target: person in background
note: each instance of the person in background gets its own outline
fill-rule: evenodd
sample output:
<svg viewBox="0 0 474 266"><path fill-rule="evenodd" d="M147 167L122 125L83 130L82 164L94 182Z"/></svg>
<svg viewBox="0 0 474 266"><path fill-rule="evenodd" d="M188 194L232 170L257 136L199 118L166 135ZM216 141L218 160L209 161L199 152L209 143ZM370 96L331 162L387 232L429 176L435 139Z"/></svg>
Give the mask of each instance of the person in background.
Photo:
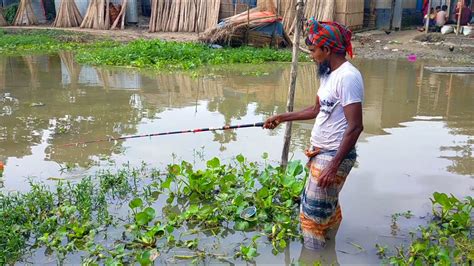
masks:
<svg viewBox="0 0 474 266"><path fill-rule="evenodd" d="M447 9L448 8L447 5L443 5L441 8L441 9L436 15L436 25L438 32L446 23L448 18Z"/></svg>
<svg viewBox="0 0 474 266"><path fill-rule="evenodd" d="M427 18L429 20L428 25L428 27L429 29L435 26L436 25L435 21L436 17L436 13L434 8L431 8L430 11L430 13L425 15L423 22L423 27L418 29L420 31L424 31L426 26L426 22Z"/></svg>
<svg viewBox="0 0 474 266"><path fill-rule="evenodd" d="M456 15L455 14L456 23L460 14L460 25L463 26L468 25L472 18L472 12L470 8L462 3L463 2L459 2L457 6L455 11ZM461 8L462 5L462 10Z"/></svg>

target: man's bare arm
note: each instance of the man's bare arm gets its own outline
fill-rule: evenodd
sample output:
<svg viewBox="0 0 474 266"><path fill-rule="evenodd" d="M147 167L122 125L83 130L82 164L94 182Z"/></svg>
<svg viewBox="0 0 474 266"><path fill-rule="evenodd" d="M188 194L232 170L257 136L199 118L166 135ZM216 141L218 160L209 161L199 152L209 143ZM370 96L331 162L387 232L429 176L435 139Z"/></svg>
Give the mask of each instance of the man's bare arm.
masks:
<svg viewBox="0 0 474 266"><path fill-rule="evenodd" d="M273 129L283 122L301 120L308 120L316 118L319 112L320 108L319 101L319 97L316 97L316 101L315 105L311 106L299 111L295 112L282 113L282 114L275 115L269 118L265 121L264 128Z"/></svg>

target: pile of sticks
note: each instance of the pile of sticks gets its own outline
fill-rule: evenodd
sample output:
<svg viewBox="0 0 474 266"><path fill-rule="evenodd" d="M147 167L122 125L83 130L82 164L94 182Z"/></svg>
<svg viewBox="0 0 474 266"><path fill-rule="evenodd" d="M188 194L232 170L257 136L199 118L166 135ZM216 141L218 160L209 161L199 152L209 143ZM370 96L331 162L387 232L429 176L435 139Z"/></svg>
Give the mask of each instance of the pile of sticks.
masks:
<svg viewBox="0 0 474 266"><path fill-rule="evenodd" d="M72 0L62 0L59 7L57 15L53 23L54 28L55 27L76 27L80 26L83 19L74 1Z"/></svg>
<svg viewBox="0 0 474 266"><path fill-rule="evenodd" d="M120 21L120 28L124 30L125 24L125 20L126 8L128 0L122 0L122 3L120 12L113 23L111 23L110 18L110 12L111 0L90 0L86 13L82 22L80 26L82 28L87 28L107 30L108 29L116 29Z"/></svg>
<svg viewBox="0 0 474 266"><path fill-rule="evenodd" d="M125 19L126 13L128 0L122 0L122 2L120 10L118 14L115 18L114 22L112 24L111 28L112 30L116 29L119 24L120 24L120 28L123 30L125 27L125 23L126 17Z"/></svg>
<svg viewBox="0 0 474 266"><path fill-rule="evenodd" d="M220 6L220 0L152 0L152 9L149 27L149 32L156 32L160 31L171 32L201 32L217 24L219 16Z"/></svg>
<svg viewBox="0 0 474 266"><path fill-rule="evenodd" d="M314 16L316 20L321 21L333 21L335 17L335 0L307 0L304 11L305 19L309 19L309 18ZM283 23L285 31L289 34L294 33L296 10L295 5L296 7L297 0L289 0L285 1L282 1L282 9Z"/></svg>
<svg viewBox="0 0 474 266"><path fill-rule="evenodd" d="M272 37L267 37L253 31L272 23L276 20L278 21L281 19L276 14L276 8L273 0L262 0L258 2L257 7L253 8L239 14L227 18L222 21L222 23L206 30L199 39L201 41L207 43L229 44L234 40L241 40L247 38L247 42L255 46L263 46L268 45L271 41ZM277 40L278 43L287 41L285 40Z"/></svg>
<svg viewBox="0 0 474 266"><path fill-rule="evenodd" d="M30 25L34 25L38 24L38 20L35 14L34 13L32 6L32 0L21 0L14 20L13 25L15 26Z"/></svg>

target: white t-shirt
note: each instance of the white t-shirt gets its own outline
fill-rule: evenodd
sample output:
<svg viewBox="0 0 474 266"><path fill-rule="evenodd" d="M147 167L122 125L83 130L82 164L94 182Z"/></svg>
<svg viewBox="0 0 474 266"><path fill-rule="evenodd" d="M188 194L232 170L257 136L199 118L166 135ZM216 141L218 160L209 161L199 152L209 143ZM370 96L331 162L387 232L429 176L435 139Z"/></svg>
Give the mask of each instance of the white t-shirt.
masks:
<svg viewBox="0 0 474 266"><path fill-rule="evenodd" d="M325 78L321 78L320 85L318 92L320 106L320 110L318 114L312 131L311 140L311 145L327 150L337 150L343 138L344 132L349 125L344 114L343 107L353 103L362 102L364 97L364 86L362 77L360 73L351 63L347 61Z"/></svg>
<svg viewBox="0 0 474 266"><path fill-rule="evenodd" d="M447 12L445 11L439 11L436 16L436 25L438 26L442 26L446 24L446 20Z"/></svg>

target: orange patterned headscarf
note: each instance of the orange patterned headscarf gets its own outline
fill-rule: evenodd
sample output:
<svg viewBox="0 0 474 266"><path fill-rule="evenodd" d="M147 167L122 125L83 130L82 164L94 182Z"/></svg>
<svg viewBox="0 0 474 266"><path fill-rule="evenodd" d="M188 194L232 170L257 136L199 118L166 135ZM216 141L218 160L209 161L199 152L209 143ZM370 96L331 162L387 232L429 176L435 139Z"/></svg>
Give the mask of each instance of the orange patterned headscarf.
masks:
<svg viewBox="0 0 474 266"><path fill-rule="evenodd" d="M346 27L336 22L322 22L316 21L313 16L312 18L308 20L308 25L307 29L308 35L306 42L309 45L315 45L319 47L327 46L331 48L331 50L337 53L347 53L352 59L353 55L353 51L351 42L352 32Z"/></svg>

